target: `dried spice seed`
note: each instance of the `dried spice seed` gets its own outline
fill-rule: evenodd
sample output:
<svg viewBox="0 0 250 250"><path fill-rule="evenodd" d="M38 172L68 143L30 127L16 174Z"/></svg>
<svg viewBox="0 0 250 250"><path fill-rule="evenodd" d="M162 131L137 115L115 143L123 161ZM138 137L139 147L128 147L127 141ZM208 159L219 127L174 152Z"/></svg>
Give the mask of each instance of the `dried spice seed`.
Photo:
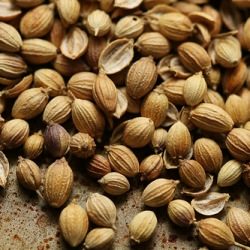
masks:
<svg viewBox="0 0 250 250"><path fill-rule="evenodd" d="M63 209L60 215L59 220L60 229L64 238L69 244L70 246L75 247L81 243L85 237L87 233L89 226L89 222L87 213L85 209L84 209L79 205L74 203L74 200L73 202Z"/></svg>
<svg viewBox="0 0 250 250"><path fill-rule="evenodd" d="M43 186L44 186L44 190L43 194L46 201L49 205L56 208L60 207L66 202L69 197L73 187L73 173L65 158L60 158L62 159L57 160L49 166L45 174Z"/></svg>

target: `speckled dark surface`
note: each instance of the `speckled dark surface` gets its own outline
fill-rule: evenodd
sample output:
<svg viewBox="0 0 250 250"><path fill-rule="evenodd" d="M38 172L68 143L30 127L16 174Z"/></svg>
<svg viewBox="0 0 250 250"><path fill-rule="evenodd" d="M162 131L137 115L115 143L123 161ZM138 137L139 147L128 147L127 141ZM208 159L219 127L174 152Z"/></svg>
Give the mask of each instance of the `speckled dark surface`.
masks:
<svg viewBox="0 0 250 250"><path fill-rule="evenodd" d="M0 190L0 250L43 250L48 249L57 250L61 250L71 249L62 239L57 223L60 209L54 209L47 206L36 194L23 189L18 185L15 172L16 164L16 156L7 154L11 162L10 176L5 190ZM117 230L116 238L113 249L118 250L138 249L139 250L152 249L156 250L165 249L190 250L194 250L200 247L194 237L191 229L181 230L170 222L166 213L166 207L155 209L159 222L156 233L150 241L140 246L131 246L129 240L128 229L127 225L135 214L143 209L143 205L140 198L143 185L134 179L131 182L132 190L126 195L112 199L118 207ZM84 169L85 167L83 161L75 161L70 163L74 170L75 179L74 184L74 190L70 198L77 198L80 205L84 206L89 193L97 191L102 192L94 180L88 177ZM228 208L233 205L249 210L250 192L240 183L230 190L224 189L220 192L225 192L230 191L231 196L231 200L227 205L223 212L218 215L219 218L223 218ZM44 170L49 163L44 164L40 167ZM84 249L81 246L75 249Z"/></svg>

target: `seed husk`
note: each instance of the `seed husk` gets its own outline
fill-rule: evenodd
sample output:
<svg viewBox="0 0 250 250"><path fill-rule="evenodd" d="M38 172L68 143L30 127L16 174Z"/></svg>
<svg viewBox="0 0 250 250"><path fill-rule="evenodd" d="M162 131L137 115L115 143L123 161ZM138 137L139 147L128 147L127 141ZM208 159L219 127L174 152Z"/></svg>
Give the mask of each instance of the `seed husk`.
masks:
<svg viewBox="0 0 250 250"><path fill-rule="evenodd" d="M223 210L226 203L229 199L229 194L223 193L214 192L210 192L205 195L200 197L198 197L194 198L191 202L192 207L199 213L205 216L211 216L217 214Z"/></svg>
<svg viewBox="0 0 250 250"><path fill-rule="evenodd" d="M63 55L68 58L74 60L78 58L83 55L86 51L88 46L88 37L86 33L82 30L81 29L76 27L72 27L64 37L61 43L61 44L60 48Z"/></svg>
<svg viewBox="0 0 250 250"><path fill-rule="evenodd" d="M100 69L101 69L107 74L114 74L119 72L128 66L131 62L134 56L133 43L133 41L125 38L121 38L123 39L118 39L108 44L105 48L101 53L100 55L98 64Z"/></svg>
<svg viewBox="0 0 250 250"><path fill-rule="evenodd" d="M9 162L7 158L3 152L1 150L0 153L0 174L1 172L0 177L0 187L5 188L5 186L6 186L9 173Z"/></svg>

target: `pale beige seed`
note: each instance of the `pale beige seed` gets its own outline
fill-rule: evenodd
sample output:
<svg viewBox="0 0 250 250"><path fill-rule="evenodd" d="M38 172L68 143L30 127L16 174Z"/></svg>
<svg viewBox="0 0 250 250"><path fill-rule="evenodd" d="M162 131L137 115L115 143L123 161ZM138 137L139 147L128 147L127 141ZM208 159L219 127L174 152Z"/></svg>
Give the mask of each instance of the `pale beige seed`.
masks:
<svg viewBox="0 0 250 250"><path fill-rule="evenodd" d="M49 98L47 93L45 89L41 88L32 88L26 90L19 95L14 104L12 108L12 116L15 118L26 119L28 120L33 118L37 116L42 113L46 106Z"/></svg>
<svg viewBox="0 0 250 250"><path fill-rule="evenodd" d="M178 181L160 178L158 178L147 185L142 194L142 201L143 201L145 205L152 207L160 207L165 205L169 203L174 197L177 185L180 182Z"/></svg>
<svg viewBox="0 0 250 250"><path fill-rule="evenodd" d="M117 105L117 101L118 95L116 87L114 83L106 74L101 71L100 71L96 78L96 81L94 82L92 91L93 97L96 103L100 109L107 113L113 113L115 110Z"/></svg>
<svg viewBox="0 0 250 250"><path fill-rule="evenodd" d="M196 221L195 216L195 212L192 206L187 201L179 199L177 199L170 202L167 209L168 215L171 220L172 221L177 225L181 227L187 227L194 223Z"/></svg>
<svg viewBox="0 0 250 250"><path fill-rule="evenodd" d="M109 248L110 246L113 242L115 237L115 233L113 229L107 228L94 228L96 229L92 229L87 235L85 240L84 245L86 249L102 249Z"/></svg>
<svg viewBox="0 0 250 250"><path fill-rule="evenodd" d="M41 155L41 154L43 151L44 142L44 138L41 131L38 132L33 134L29 136L25 142L23 147L24 153L27 158L31 159L31 160L36 158Z"/></svg>
<svg viewBox="0 0 250 250"><path fill-rule="evenodd" d="M20 56L12 54L6 53L0 53L0 77L2 78L15 79L22 76L23 75L27 72L27 66L24 60Z"/></svg>
<svg viewBox="0 0 250 250"><path fill-rule="evenodd" d="M53 25L54 19L54 4L52 3L48 5L40 5L31 10L28 11L22 18L20 24L20 30L22 35L26 38L35 38L42 37L48 33L51 29Z"/></svg>
<svg viewBox="0 0 250 250"><path fill-rule="evenodd" d="M152 147L154 148L155 153L157 153L163 151L165 149L167 140L167 132L166 130L162 128L157 128L159 129L155 129L153 136L151 140Z"/></svg>
<svg viewBox="0 0 250 250"><path fill-rule="evenodd" d="M163 168L163 160L161 155L154 154L146 157L140 164L139 169L141 176L140 180L145 180L150 181L155 179L159 177L162 172Z"/></svg>
<svg viewBox="0 0 250 250"><path fill-rule="evenodd" d="M207 91L207 84L202 74L202 72L199 72L188 78L185 82L183 89L183 94L186 104L191 106L195 106L199 104L203 99Z"/></svg>
<svg viewBox="0 0 250 250"><path fill-rule="evenodd" d="M245 162L250 161L250 131L246 129L242 128L235 128L231 130L227 136L226 141L226 146L232 156L236 159L240 161Z"/></svg>
<svg viewBox="0 0 250 250"><path fill-rule="evenodd" d="M181 44L178 48L178 52L180 59L181 63L189 70L192 72L206 71L205 72L211 68L211 61L210 57L207 52L203 47L196 43L190 42L186 42Z"/></svg>
<svg viewBox="0 0 250 250"><path fill-rule="evenodd" d="M75 126L79 132L87 133L92 137L96 138L97 140L101 140L101 138L103 134L105 126L105 121L103 115L100 111L95 104L87 100L75 99L72 104L72 119Z"/></svg>
<svg viewBox="0 0 250 250"><path fill-rule="evenodd" d="M96 145L94 140L92 137L85 133L77 133L71 137L70 146L70 152L76 156L84 159L88 158L94 155L96 149Z"/></svg>
<svg viewBox="0 0 250 250"><path fill-rule="evenodd" d="M217 63L226 68L232 68L236 66L239 62L242 56L241 51L239 40L232 36L226 36L228 37L219 38L215 40L214 48L215 54L215 59Z"/></svg>
<svg viewBox="0 0 250 250"><path fill-rule="evenodd" d="M39 168L36 163L28 159L25 159L19 156L17 164L16 172L17 178L19 182L22 186L26 188L34 191L38 190L41 184L41 173Z"/></svg>
<svg viewBox="0 0 250 250"><path fill-rule="evenodd" d="M171 13L168 13L161 16L159 20L159 24L160 32L166 37L171 40L178 41L183 41L187 39L188 37L192 35L193 27L193 25L190 19L185 15L181 13L175 12Z"/></svg>
<svg viewBox="0 0 250 250"><path fill-rule="evenodd" d="M195 197L191 202L192 207L200 214L206 216L212 216L221 212L224 208L230 197L230 195L226 193L210 192L208 192L208 193L201 196Z"/></svg>
<svg viewBox="0 0 250 250"><path fill-rule="evenodd" d="M69 80L67 86L68 91L73 94L73 96L80 99L89 100L89 101L93 100L93 93L92 95L93 86L96 81L96 79L97 75L91 72L79 72L81 73L74 74Z"/></svg>
<svg viewBox="0 0 250 250"><path fill-rule="evenodd" d="M117 215L116 208L113 202L107 197L103 195L96 193L92 193L88 198L86 204L86 209L90 220L94 223L99 226L106 227L110 227L114 229L115 229L116 215Z"/></svg>
<svg viewBox="0 0 250 250"><path fill-rule="evenodd" d="M225 109L227 112L232 118L236 126L240 126L245 123L248 119L248 108L246 105L244 100L240 96L233 94L231 94L227 99L225 103Z"/></svg>
<svg viewBox="0 0 250 250"><path fill-rule="evenodd" d="M85 31L84 31L77 27L72 27L64 37L63 39L60 47L62 54L70 59L74 60L78 58L83 55L86 51L88 46L88 37Z"/></svg>
<svg viewBox="0 0 250 250"><path fill-rule="evenodd" d="M205 103L198 105L195 109L191 111L191 122L197 127L207 131L218 133L222 133L227 132L231 130L234 124L233 120L232 119L228 113L218 106L213 104L208 103Z"/></svg>
<svg viewBox="0 0 250 250"><path fill-rule="evenodd" d="M141 212L134 216L134 217L130 223L129 226L130 239L139 244L139 243L144 242L150 239L155 231L157 224L157 219L155 213L151 211L146 211L148 210Z"/></svg>
<svg viewBox="0 0 250 250"><path fill-rule="evenodd" d="M143 57L133 63L128 72L126 82L126 88L128 95L135 99L138 99L144 96L151 91L155 84L157 79L157 69L155 64L152 58L150 57Z"/></svg>
<svg viewBox="0 0 250 250"><path fill-rule="evenodd" d="M118 21L115 27L115 31L114 32L116 37L121 38L127 38L131 39L136 38L143 32L144 28L144 21L140 18L136 16L125 16Z"/></svg>
<svg viewBox="0 0 250 250"><path fill-rule="evenodd" d="M104 11L98 10L96 10L94 11L88 15L86 22L86 27L89 33L94 36L100 37L105 35L110 31L111 27L111 20L108 14L107 15Z"/></svg>
<svg viewBox="0 0 250 250"><path fill-rule="evenodd" d="M143 56L150 56L150 55L157 59L163 57L169 53L171 48L170 42L160 33L158 32L145 32L138 38L135 44L139 51Z"/></svg>
<svg viewBox="0 0 250 250"><path fill-rule="evenodd" d="M181 181L186 185L193 188L198 189L202 189L205 185L206 179L206 175L205 171L200 163L194 160L183 160L180 162L179 169L179 173Z"/></svg>
<svg viewBox="0 0 250 250"><path fill-rule="evenodd" d="M16 148L24 144L26 140L28 137L30 129L29 128L29 124L25 121L21 119L12 119L3 124L3 126L1 128L0 141L1 145L5 148L10 149Z"/></svg>
<svg viewBox="0 0 250 250"><path fill-rule="evenodd" d="M240 208L234 207L232 207L228 212L227 216L226 217L226 224L228 225L235 237L240 243L248 245L250 242L250 217L249 212L246 211Z"/></svg>
<svg viewBox="0 0 250 250"><path fill-rule="evenodd" d="M16 29L12 26L6 23L2 22L0 22L0 50L6 52L18 52L20 49L22 45L22 39L20 35Z"/></svg>
<svg viewBox="0 0 250 250"><path fill-rule="evenodd" d="M139 172L139 163L137 158L135 154L128 147L121 145L111 145L106 147L107 154L108 160L111 166L111 168L127 177L131 177L136 176Z"/></svg>
<svg viewBox="0 0 250 250"><path fill-rule="evenodd" d="M89 227L89 223L88 216L86 210L79 205L74 203L74 201L64 208L60 214L59 220L59 224L61 232L64 238L70 246L75 247L79 245L84 239L87 233Z"/></svg>
<svg viewBox="0 0 250 250"><path fill-rule="evenodd" d="M221 167L221 168L218 174L217 182L218 186L223 187L227 187L231 186L235 184L240 180L243 169L240 162L239 162L235 160L231 160L227 162Z"/></svg>
<svg viewBox="0 0 250 250"><path fill-rule="evenodd" d="M44 190L43 194L46 201L50 206L55 207L57 208L62 206L68 199L72 190L73 184L73 173L65 158L60 158L62 159L57 160L49 166L45 174L43 187L44 185Z"/></svg>
<svg viewBox="0 0 250 250"><path fill-rule="evenodd" d="M133 148L140 148L145 146L150 143L151 140L155 129L154 123L150 118L142 117L138 117L127 121L127 123L125 126L122 138L123 142L127 145Z"/></svg>
<svg viewBox="0 0 250 250"><path fill-rule="evenodd" d="M23 41L23 44L21 50L22 55L27 62L37 65L44 64L48 63L55 59L57 54L57 48L51 43L46 40L40 39L28 39Z"/></svg>
<svg viewBox="0 0 250 250"><path fill-rule="evenodd" d="M223 155L222 151L220 147L214 140L207 138L201 138L197 140L196 140L194 144L194 159L200 163L202 165L206 172L211 173L217 173L221 167L223 162Z"/></svg>
<svg viewBox="0 0 250 250"><path fill-rule="evenodd" d="M66 96L56 96L50 101L48 103L45 108L43 112L43 121L44 121L48 124L56 123L61 124L67 121L71 116L71 105L73 101L72 99Z"/></svg>
<svg viewBox="0 0 250 250"><path fill-rule="evenodd" d="M161 126L164 122L167 116L168 104L168 100L167 96L161 91L155 90L148 94L150 95L145 97L141 106L141 116L149 118L154 122L155 127L157 127Z"/></svg>
<svg viewBox="0 0 250 250"><path fill-rule="evenodd" d="M111 195L118 196L123 194L130 190L130 184L127 178L123 175L119 173L113 172L112 172L105 175L100 179L99 178L98 182L101 186L105 192Z"/></svg>
<svg viewBox="0 0 250 250"><path fill-rule="evenodd" d="M80 13L80 4L78 0L59 0L55 2L57 3L56 4L59 15L62 22L65 27L69 27L68 26L76 23L79 17Z"/></svg>
<svg viewBox="0 0 250 250"><path fill-rule="evenodd" d="M187 127L181 122L179 121L174 124L171 127L168 132L166 145L166 149L169 155L174 159L181 159L185 158L187 154L188 154L191 148L192 142L190 133Z"/></svg>
<svg viewBox="0 0 250 250"><path fill-rule="evenodd" d="M66 87L65 84L64 80L60 73L59 74L56 70L44 68L42 68L37 70L36 70L34 74L34 86L37 87L42 87L46 89L48 89L49 95L53 97L56 96L63 94Z"/></svg>
<svg viewBox="0 0 250 250"><path fill-rule="evenodd" d="M235 241L234 237L229 227L223 222L215 218L208 218L202 220L198 222L197 226L199 239L201 240L201 242L209 246L210 247L217 249L226 249L233 245L234 245Z"/></svg>

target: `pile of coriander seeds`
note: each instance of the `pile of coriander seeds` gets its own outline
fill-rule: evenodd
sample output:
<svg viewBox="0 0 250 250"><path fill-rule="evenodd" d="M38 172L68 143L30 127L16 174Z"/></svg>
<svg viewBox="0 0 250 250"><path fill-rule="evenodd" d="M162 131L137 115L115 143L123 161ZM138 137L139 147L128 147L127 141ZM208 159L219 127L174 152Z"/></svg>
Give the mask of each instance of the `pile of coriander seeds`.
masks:
<svg viewBox="0 0 250 250"><path fill-rule="evenodd" d="M226 218L222 220L220 214L230 200L230 192L224 192L224 188L232 187L239 182L247 189L250 185L250 0L181 0L2 0L0 4L0 149L0 186L5 189L9 173L9 162L4 151L21 149L22 155L17 155L16 175L20 185L34 192L50 206L59 209L60 217L58 223L64 240L72 247L81 246L85 249L111 249L117 233L117 212L112 197L121 196L130 191L134 179L138 180L144 188L140 199L145 208L132 219L128 226L132 245L148 241L153 235L158 225L156 207L166 207L166 221L170 220L176 227L197 230L197 242L212 249L227 249L235 245L242 249L250 249L250 212L234 206L227 211ZM76 157L87 163L86 174L102 187L103 193L91 193L83 206L75 199L70 198L74 181L71 160ZM54 160L44 174L38 166L42 155ZM174 173L175 178L169 178L169 173ZM30 125L36 123L36 130ZM177 199L177 190L181 191Z"/></svg>

